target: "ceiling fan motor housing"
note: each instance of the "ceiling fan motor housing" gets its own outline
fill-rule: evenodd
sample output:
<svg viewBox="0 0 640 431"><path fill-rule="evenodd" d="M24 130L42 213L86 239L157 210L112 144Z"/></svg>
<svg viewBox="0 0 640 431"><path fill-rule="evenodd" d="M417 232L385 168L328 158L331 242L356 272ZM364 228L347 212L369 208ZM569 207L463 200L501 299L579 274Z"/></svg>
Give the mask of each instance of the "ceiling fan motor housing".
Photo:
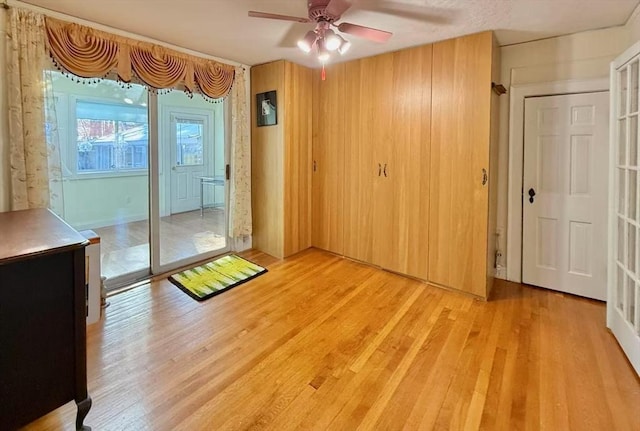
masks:
<svg viewBox="0 0 640 431"><path fill-rule="evenodd" d="M330 1L331 0L308 0L308 15L311 20L318 21L326 21L332 23L340 18L340 16L336 16L331 14L327 12L326 8Z"/></svg>

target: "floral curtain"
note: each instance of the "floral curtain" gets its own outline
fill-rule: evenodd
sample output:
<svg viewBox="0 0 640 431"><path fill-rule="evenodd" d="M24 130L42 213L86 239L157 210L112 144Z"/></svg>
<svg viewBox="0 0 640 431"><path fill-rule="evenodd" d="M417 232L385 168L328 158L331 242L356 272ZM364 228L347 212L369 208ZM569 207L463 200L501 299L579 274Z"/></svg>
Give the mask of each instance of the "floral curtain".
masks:
<svg viewBox="0 0 640 431"><path fill-rule="evenodd" d="M246 91L245 70L237 66L235 74L236 78L231 93L232 126L231 135L231 164L232 168L230 190L230 222L229 231L231 237L236 238L252 235L251 192L251 146L249 128L248 104Z"/></svg>
<svg viewBox="0 0 640 431"><path fill-rule="evenodd" d="M45 121L44 125L48 159L49 185L49 208L60 217L65 218L64 209L63 164L61 154L61 146L58 128L58 120L56 106L57 97L54 95L53 78L53 66L50 62L43 74L44 100L44 107Z"/></svg>
<svg viewBox="0 0 640 431"><path fill-rule="evenodd" d="M8 91L10 184L11 194L11 210L49 207L52 193L58 187L50 187L51 171L59 170L58 148L54 145L48 145L45 129L45 76L43 72L48 61L48 57L45 47L44 20L42 15L17 8L11 8L8 13L7 34L7 55L6 68Z"/></svg>

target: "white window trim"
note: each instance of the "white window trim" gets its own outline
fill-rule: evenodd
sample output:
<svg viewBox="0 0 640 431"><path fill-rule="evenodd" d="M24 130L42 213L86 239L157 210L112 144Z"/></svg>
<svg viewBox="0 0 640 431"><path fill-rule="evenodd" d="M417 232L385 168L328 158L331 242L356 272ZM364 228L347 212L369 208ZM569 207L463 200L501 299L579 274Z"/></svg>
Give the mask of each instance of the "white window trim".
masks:
<svg viewBox="0 0 640 431"><path fill-rule="evenodd" d="M76 114L78 101L84 102L117 105L121 104L109 98L104 98L60 92L55 94L66 95L67 103L67 118L68 138L65 144L62 152L63 162L67 168L63 175L66 180L77 180L122 177L145 176L150 175L148 169L125 169L109 171L78 172L77 163L78 163L77 150L76 146L71 145L77 142L77 119ZM148 108L144 107L147 111L147 119L148 117ZM149 119L146 123L149 124ZM146 163L149 164L149 159Z"/></svg>
<svg viewBox="0 0 640 431"><path fill-rule="evenodd" d="M169 112L170 121L169 122L169 141L171 146L170 150L170 154L176 150L173 139L175 136L175 132L174 125L182 120L193 121L197 121L201 123L203 132L203 155L202 153L203 162L199 164L181 165L187 167L193 167L200 166L204 168L204 166L208 165L209 149L204 143L208 134L210 137L212 143L214 138L213 131L209 126L211 114L203 110L197 113L188 112L183 109L171 109Z"/></svg>

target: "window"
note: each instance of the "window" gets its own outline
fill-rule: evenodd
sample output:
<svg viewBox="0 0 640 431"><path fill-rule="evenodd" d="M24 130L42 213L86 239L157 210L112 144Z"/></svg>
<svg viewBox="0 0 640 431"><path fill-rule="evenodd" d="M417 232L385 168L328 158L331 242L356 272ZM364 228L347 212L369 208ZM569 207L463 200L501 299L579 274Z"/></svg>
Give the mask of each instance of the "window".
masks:
<svg viewBox="0 0 640 431"><path fill-rule="evenodd" d="M176 157L177 165L190 166L203 165L204 161L203 135L204 131L204 122L201 120L194 120L181 118L176 120L175 124L176 142Z"/></svg>
<svg viewBox="0 0 640 431"><path fill-rule="evenodd" d="M105 103L77 100L75 114L77 173L94 173L117 172L135 170L146 170L148 166L148 149L149 145L147 111L146 107L125 104Z"/></svg>

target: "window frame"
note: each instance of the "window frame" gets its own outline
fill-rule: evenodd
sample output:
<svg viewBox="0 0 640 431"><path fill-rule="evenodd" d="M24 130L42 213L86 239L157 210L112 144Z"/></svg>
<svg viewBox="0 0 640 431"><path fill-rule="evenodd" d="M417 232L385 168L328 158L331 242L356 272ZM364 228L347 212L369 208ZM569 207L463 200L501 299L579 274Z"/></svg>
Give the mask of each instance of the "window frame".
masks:
<svg viewBox="0 0 640 431"><path fill-rule="evenodd" d="M149 155L150 147L149 140L147 144L147 168L138 168L118 169L106 171L97 171L83 172L78 169L78 158L77 142L78 138L77 127L77 102L103 104L107 104L117 106L121 105L128 106L126 103L119 103L113 99L82 95L72 93L56 92L55 97L65 95L67 100L67 113L66 117L67 136L62 155L65 161L66 168L63 176L68 179L88 179L118 177L147 176L149 172L150 157ZM147 125L149 128L149 111L148 106L143 106L147 113ZM60 137L61 142L64 138Z"/></svg>
<svg viewBox="0 0 640 431"><path fill-rule="evenodd" d="M182 109L179 111L174 111L170 112L169 131L169 144L171 147L169 150L170 162L176 166L188 168L202 167L203 170L208 164L213 164L213 160L209 160L210 154L210 149L204 144L208 136L213 143L215 138L212 130L209 130L209 116L206 111L196 112L186 112ZM177 161L178 153L177 146L178 144L175 126L182 121L179 120L186 120L183 124L199 124L202 128L202 162L197 164L182 164L178 165Z"/></svg>

